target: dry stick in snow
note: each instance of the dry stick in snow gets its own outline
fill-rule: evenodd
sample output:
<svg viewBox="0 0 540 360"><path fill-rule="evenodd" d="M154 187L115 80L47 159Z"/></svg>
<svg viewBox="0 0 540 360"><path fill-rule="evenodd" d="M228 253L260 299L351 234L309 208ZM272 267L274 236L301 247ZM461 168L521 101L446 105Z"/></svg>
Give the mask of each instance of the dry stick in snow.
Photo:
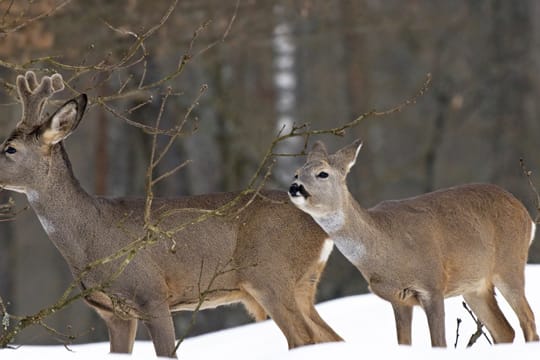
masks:
<svg viewBox="0 0 540 360"><path fill-rule="evenodd" d="M467 347L472 347L481 336L484 336L490 345L492 345L492 342L484 331L483 328L484 326L481 321L477 318L475 316L471 310L470 310L465 302L461 302L463 306L472 318L475 323L477 328L475 332L471 336L467 345Z"/></svg>
<svg viewBox="0 0 540 360"><path fill-rule="evenodd" d="M462 320L459 318L457 318L456 321L456 335L454 344L454 348L458 348L457 347L459 336L459 330Z"/></svg>

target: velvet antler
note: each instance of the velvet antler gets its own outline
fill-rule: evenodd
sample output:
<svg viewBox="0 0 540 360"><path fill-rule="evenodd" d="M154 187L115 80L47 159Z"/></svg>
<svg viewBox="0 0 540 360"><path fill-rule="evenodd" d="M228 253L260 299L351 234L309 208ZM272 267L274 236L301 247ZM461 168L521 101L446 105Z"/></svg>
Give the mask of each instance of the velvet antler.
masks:
<svg viewBox="0 0 540 360"><path fill-rule="evenodd" d="M48 98L52 96L55 93L63 90L64 86L63 80L61 75L57 73L51 76L44 76L39 83L34 72L28 71L24 76L20 74L17 78L17 89L22 106L22 117L19 125L33 126L40 123L44 106Z"/></svg>

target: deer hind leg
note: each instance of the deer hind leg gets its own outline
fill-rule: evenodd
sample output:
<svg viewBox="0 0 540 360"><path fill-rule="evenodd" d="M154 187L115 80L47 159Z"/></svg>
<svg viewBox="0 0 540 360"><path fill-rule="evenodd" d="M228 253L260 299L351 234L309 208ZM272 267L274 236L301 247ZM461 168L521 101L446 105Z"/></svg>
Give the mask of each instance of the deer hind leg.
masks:
<svg viewBox="0 0 540 360"><path fill-rule="evenodd" d="M499 275L495 282L495 285L507 301L517 316L524 335L525 341L539 341L539 337L536 328L534 315L528 302L525 296L524 283L524 276L523 271L512 273L513 276L504 277ZM515 274L517 273L521 274L518 276Z"/></svg>
<svg viewBox="0 0 540 360"><path fill-rule="evenodd" d="M486 327L490 333L495 343L512 343L515 334L513 329L500 309L496 301L493 286L483 291L467 293L463 295L466 302L479 319Z"/></svg>
<svg viewBox="0 0 540 360"><path fill-rule="evenodd" d="M243 297L242 302L248 312L253 318L256 322L267 320L268 316L264 308L250 295L246 292Z"/></svg>
<svg viewBox="0 0 540 360"><path fill-rule="evenodd" d="M392 303L394 313L398 344L403 345L411 345L412 341L411 331L412 322L413 308L414 307L395 303Z"/></svg>
<svg viewBox="0 0 540 360"><path fill-rule="evenodd" d="M259 288L250 284L244 283L242 288L253 297L264 308L266 312L275 322L287 339L289 349L301 346L315 343L314 335L312 330L305 319L299 307L293 294L286 291L282 291L278 288L271 289L267 288Z"/></svg>
<svg viewBox="0 0 540 360"><path fill-rule="evenodd" d="M308 317L311 326L314 330L316 343L327 342L334 342L343 341L343 339L321 318L314 305L310 304L305 311Z"/></svg>
<svg viewBox="0 0 540 360"><path fill-rule="evenodd" d="M441 292L430 292L428 293L421 294L417 297L426 314L431 338L431 343L433 347L446 347L445 325L444 298Z"/></svg>
<svg viewBox="0 0 540 360"><path fill-rule="evenodd" d="M315 342L319 343L324 342L330 342L343 341L343 339L321 318L314 305L319 277L324 265L319 264L316 271L310 274L309 272L298 284L295 291L295 295L296 301L301 310L312 329L315 335Z"/></svg>
<svg viewBox="0 0 540 360"><path fill-rule="evenodd" d="M103 310L95 309L103 320L104 320L108 329L110 345L110 353L130 353L132 352L136 334L137 326L137 319L123 319L111 312Z"/></svg>

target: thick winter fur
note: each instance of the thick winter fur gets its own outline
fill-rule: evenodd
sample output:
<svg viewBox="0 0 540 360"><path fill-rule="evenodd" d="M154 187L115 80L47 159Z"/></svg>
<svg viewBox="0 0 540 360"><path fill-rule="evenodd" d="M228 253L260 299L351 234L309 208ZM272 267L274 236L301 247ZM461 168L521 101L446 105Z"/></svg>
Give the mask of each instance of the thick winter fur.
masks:
<svg viewBox="0 0 540 360"><path fill-rule="evenodd" d="M426 312L433 346L446 346L444 319L444 297L461 295L489 330L495 342L513 342L514 331L499 308L494 296L494 287L500 291L518 316L526 341L537 341L538 337L533 314L524 294L524 271L533 229L531 217L522 203L505 190L495 185L475 184L454 187L402 200L385 201L370 209L363 209L347 190L346 176L356 159L362 143L358 141L329 156L322 142L316 143L305 165L298 170L295 181L290 189L290 196L293 203L311 215L331 237L340 251L358 268L369 284L371 291L392 304L395 316L398 343L411 344L412 307L419 304Z"/></svg>
<svg viewBox="0 0 540 360"><path fill-rule="evenodd" d="M257 320L265 319L268 314L278 325L286 337L290 348L313 343L342 340L321 318L314 307L315 292L325 262L321 262L321 253L329 250L324 245L328 236L310 217L290 204L286 192L263 191L246 210L232 216L212 216L207 220L193 224L140 250L127 267L106 290L90 293L85 300L101 315L108 327L112 352L132 352L138 319L142 320L149 332L158 356L172 356L175 344L175 337L171 311L193 310L199 301L200 291L209 290L202 309L242 301ZM86 105L86 97L82 95L66 103L48 119L41 120L41 114L22 112L26 115L3 144L0 156L0 185L8 189L25 193L49 237L66 260L74 276L79 277L88 264L111 255L143 235L144 199L106 198L91 196L83 190L74 176L62 141L74 131L81 119ZM159 220L161 230L173 230L197 218L207 210L215 209L234 199L238 193L222 193L167 199L155 199L153 203L153 221ZM37 111L41 111L44 99L55 91L59 75L41 81L45 89L41 89L32 72L17 80L22 103ZM96 267L81 277L81 288L87 289L102 285L121 265L117 261ZM244 196L236 210L245 205L250 196ZM221 272L209 286L216 272ZM170 250L175 241L175 252Z"/></svg>

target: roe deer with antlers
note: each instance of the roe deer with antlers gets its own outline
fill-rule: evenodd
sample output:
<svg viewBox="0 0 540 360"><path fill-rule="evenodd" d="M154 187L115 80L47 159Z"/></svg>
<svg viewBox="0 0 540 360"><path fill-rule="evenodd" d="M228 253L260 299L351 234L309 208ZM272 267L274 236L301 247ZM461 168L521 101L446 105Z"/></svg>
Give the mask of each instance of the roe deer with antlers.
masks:
<svg viewBox="0 0 540 360"><path fill-rule="evenodd" d="M83 289L99 288L105 282L107 286L86 296L85 300L105 321L109 331L111 352L131 353L139 318L148 330L158 356L175 357L175 337L171 311L195 309L200 299L200 291L210 284L202 309L241 301L257 320L265 319L268 314L284 333L290 348L313 343L342 340L320 317L314 306L314 298L319 278L332 248L328 235L307 215L290 204L286 192L261 191L245 211L238 212L231 216L211 216L203 222L194 221L205 211L216 209L237 197L238 193L222 193L166 199L153 199L154 215L164 230L173 229L184 223L195 222L181 231L171 233L176 245L176 252L170 251L171 239L162 239L141 249L122 272L109 283L119 264L110 262L88 269L88 264L110 256L144 234L145 199L135 199L94 197L85 192L73 174L63 141L79 124L87 103L85 94L69 100L48 118L42 119L42 112L47 98L64 87L60 74L44 77L39 84L33 71L17 77L17 89L23 106L22 119L2 146L0 157L0 185L6 189L24 193L49 237L61 253ZM242 209L253 197L246 195L235 208Z"/></svg>
<svg viewBox="0 0 540 360"><path fill-rule="evenodd" d="M344 256L356 266L368 283L371 291L393 305L398 344L411 344L412 307L419 304L427 314L432 346L445 347L444 298L461 295L489 331L496 343L513 342L514 332L498 306L495 298L494 286L500 291L517 315L526 341L538 341L534 316L524 294L524 269L527 259L529 246L534 236L535 226L526 208L511 194L498 186L487 184L473 184L453 187L402 200L385 201L369 209L362 208L347 190L346 176L355 163L362 143L357 141L329 156L323 143L315 143L304 165L297 172L289 191L290 198L296 206L309 214L328 233Z"/></svg>

